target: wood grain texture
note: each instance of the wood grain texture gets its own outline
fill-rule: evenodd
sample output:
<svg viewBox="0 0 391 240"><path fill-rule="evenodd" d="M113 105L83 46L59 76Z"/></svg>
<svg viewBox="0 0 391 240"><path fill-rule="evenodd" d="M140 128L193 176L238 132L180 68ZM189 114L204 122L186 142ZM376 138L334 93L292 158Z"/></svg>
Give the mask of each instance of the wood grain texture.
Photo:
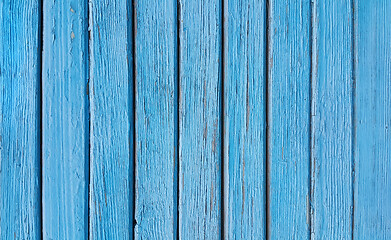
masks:
<svg viewBox="0 0 391 240"><path fill-rule="evenodd" d="M311 6L309 0L292 2L271 1L269 32L270 36L269 47L269 109L270 143L269 147L270 185L270 239L309 239L310 228L309 207L310 159L310 111L311 81L310 77L311 63L311 39L310 35L311 17Z"/></svg>
<svg viewBox="0 0 391 240"><path fill-rule="evenodd" d="M203 1L181 0L90 0L40 1L2 0L0 7L0 239L298 239L391 239L391 113L391 1L342 0L336 1L302 0L285 2L273 0L215 0Z"/></svg>
<svg viewBox="0 0 391 240"><path fill-rule="evenodd" d="M131 45L128 38L128 34L131 29L131 24L132 19L129 14L130 2L123 0L108 1L104 0L89 1L90 51L90 73L89 88L90 110L90 197L89 201L90 207L90 230L89 235L91 239L131 239L133 230L132 224L133 208L133 141L132 98L133 90L131 64Z"/></svg>
<svg viewBox="0 0 391 240"><path fill-rule="evenodd" d="M42 227L43 239L87 239L88 229L88 140L88 115L87 92L88 55L87 16L87 2L71 0L69 1L43 1L43 8L44 16L43 23L42 92L42 125L43 129L42 144L42 208L43 220Z"/></svg>
<svg viewBox="0 0 391 240"><path fill-rule="evenodd" d="M176 166L177 158L177 84L177 41L176 8L177 2L173 0L154 1L144 0L137 0L136 5L137 26L136 33L136 144L136 184L135 223L135 239L174 239L176 235L177 199L177 170Z"/></svg>
<svg viewBox="0 0 391 240"><path fill-rule="evenodd" d="M221 0L201 1L179 0L180 14L179 18L180 22L179 34L180 38L180 73L179 112L179 217L179 238L184 239L220 239L221 231L221 120L221 84L222 74L221 69L222 25L221 18L222 13Z"/></svg>
<svg viewBox="0 0 391 240"><path fill-rule="evenodd" d="M224 191L224 196L226 200L224 208L224 230L226 239L265 239L266 227L265 223L266 211L265 199L266 193L266 148L266 70L265 66L266 56L266 1L240 0L238 1L226 1L224 5L224 102Z"/></svg>
<svg viewBox="0 0 391 240"><path fill-rule="evenodd" d="M352 10L351 1L346 0L333 2L314 1L313 18L313 24L312 93L312 141L311 174L312 180L311 184L312 190L312 239L351 239L353 206L352 197L352 113L353 106L352 97L353 78L352 73L353 68L351 51L353 47L352 42Z"/></svg>
<svg viewBox="0 0 391 240"><path fill-rule="evenodd" d="M354 226L354 239L391 239L391 128L391 47L390 43L391 35L390 25L391 21L391 1L367 1L355 0L355 47L356 66L355 125L356 132L355 153Z"/></svg>
<svg viewBox="0 0 391 240"><path fill-rule="evenodd" d="M40 10L39 1L13 1L5 0L0 2L0 112L1 116L0 121L0 239L41 239L40 166L40 77L39 28Z"/></svg>

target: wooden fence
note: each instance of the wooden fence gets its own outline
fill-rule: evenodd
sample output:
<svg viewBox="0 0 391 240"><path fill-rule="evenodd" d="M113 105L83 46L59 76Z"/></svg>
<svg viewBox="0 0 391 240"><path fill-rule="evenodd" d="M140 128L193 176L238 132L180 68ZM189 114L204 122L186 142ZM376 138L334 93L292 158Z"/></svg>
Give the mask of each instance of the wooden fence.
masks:
<svg viewBox="0 0 391 240"><path fill-rule="evenodd" d="M0 239L319 239L391 239L391 0L300 0L294 1L254 0L0 0Z"/></svg>

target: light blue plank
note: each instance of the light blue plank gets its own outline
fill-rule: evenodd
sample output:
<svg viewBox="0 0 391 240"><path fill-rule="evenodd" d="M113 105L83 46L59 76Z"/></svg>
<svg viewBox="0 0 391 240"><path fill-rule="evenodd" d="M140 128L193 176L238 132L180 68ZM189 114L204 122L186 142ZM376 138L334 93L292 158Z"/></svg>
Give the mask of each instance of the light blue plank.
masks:
<svg viewBox="0 0 391 240"><path fill-rule="evenodd" d="M179 34L180 38L180 73L179 112L179 232L180 239L220 239L221 231L221 122L222 109L221 100L221 81L222 77L221 66L221 48L222 44L221 37L222 32L221 19L222 12L220 0L205 1L179 0L180 14L179 18L180 24Z"/></svg>
<svg viewBox="0 0 391 240"><path fill-rule="evenodd" d="M313 17L312 82L312 139L311 174L312 180L311 185L313 214L311 239L351 239L353 205L352 198L352 113L353 106L352 97L353 82L352 46L352 8L350 0L341 1L314 1Z"/></svg>
<svg viewBox="0 0 391 240"><path fill-rule="evenodd" d="M110 1L106 0L89 1L90 67L89 94L90 106L90 196L89 200L90 210L89 238L94 239L131 239L133 230L133 134L132 69L131 46L130 36L132 18L130 14L130 2L125 0Z"/></svg>
<svg viewBox="0 0 391 240"><path fill-rule="evenodd" d="M266 195L266 105L266 12L266 1L240 0L238 1L224 1L224 8L224 94L224 191L224 196L226 200L224 208L224 235L226 239L265 239L266 233L266 207L265 203Z"/></svg>
<svg viewBox="0 0 391 240"><path fill-rule="evenodd" d="M391 2L385 0L369 1L355 0L355 46L356 66L355 124L356 130L355 153L354 226L354 239L391 239L391 116L391 47L390 43L391 35Z"/></svg>
<svg viewBox="0 0 391 240"><path fill-rule="evenodd" d="M88 228L88 123L87 86L88 31L87 33L87 3L79 0L57 1L45 1L43 7L44 16L43 23L42 92L42 125L43 129L42 144L42 187L43 221L42 225L43 239L87 239Z"/></svg>
<svg viewBox="0 0 391 240"><path fill-rule="evenodd" d="M177 158L177 92L177 48L176 1L172 0L153 1L147 0L137 0L136 5L137 26L136 33L136 144L136 166L135 239L172 239L176 238L177 196L177 170L176 166Z"/></svg>
<svg viewBox="0 0 391 240"><path fill-rule="evenodd" d="M40 184L40 114L40 65L39 28L40 10L39 1L15 1L5 0L0 2L0 112L1 116L0 121L0 239L41 239L41 224L40 213L41 209Z"/></svg>
<svg viewBox="0 0 391 240"><path fill-rule="evenodd" d="M311 4L309 0L287 2L277 1L271 1L269 31L270 35L269 50L269 109L270 143L269 147L270 185L270 239L310 239L310 210L309 205L310 195L309 191L310 175L310 125L311 81L310 77L311 59L311 38L310 34L311 18Z"/></svg>

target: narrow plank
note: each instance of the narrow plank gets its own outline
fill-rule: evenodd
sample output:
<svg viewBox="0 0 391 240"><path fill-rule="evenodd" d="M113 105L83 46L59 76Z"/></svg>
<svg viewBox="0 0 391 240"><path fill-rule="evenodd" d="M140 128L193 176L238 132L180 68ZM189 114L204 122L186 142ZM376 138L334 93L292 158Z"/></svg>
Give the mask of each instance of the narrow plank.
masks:
<svg viewBox="0 0 391 240"><path fill-rule="evenodd" d="M311 174L312 180L311 184L312 192L312 239L351 239L352 220L352 133L352 91L353 87L352 64L352 9L350 0L328 2L324 1L314 1L313 20L312 94L312 138Z"/></svg>
<svg viewBox="0 0 391 240"><path fill-rule="evenodd" d="M133 234L132 220L133 216L133 105L132 63L130 35L132 18L130 2L125 0L110 1L106 0L89 1L90 55L90 72L89 89L90 111L90 193L89 201L90 207L89 238L94 239L131 239Z"/></svg>
<svg viewBox="0 0 391 240"><path fill-rule="evenodd" d="M391 239L391 191L390 187L391 181L391 102L391 49L390 45L391 33L390 25L391 21L391 1L356 1L355 3L355 13L356 19L355 23L356 69L355 120L356 137L354 154L355 158L354 219L354 239L364 239L369 237L373 239Z"/></svg>
<svg viewBox="0 0 391 240"><path fill-rule="evenodd" d="M311 38L310 34L311 20L311 5L310 0L302 0L293 2L271 1L269 30L270 34L269 49L269 113L270 143L269 147L270 185L270 239L309 239L310 227L309 209L310 159L310 129L311 81L310 77L311 65Z"/></svg>
<svg viewBox="0 0 391 240"><path fill-rule="evenodd" d="M87 33L87 3L75 0L76 1L43 1L43 8L44 15L43 22L42 91L42 125L43 129L42 144L42 208L43 221L42 225L43 239L87 239L88 229L88 130L87 77L88 38Z"/></svg>
<svg viewBox="0 0 391 240"><path fill-rule="evenodd" d="M221 18L222 12L220 0L202 1L179 0L180 16L179 40L180 66L179 115L179 233L179 239L220 239L221 231L221 120L221 81L222 77L221 66L221 48L222 44L221 37Z"/></svg>
<svg viewBox="0 0 391 240"><path fill-rule="evenodd" d="M135 239L175 239L176 235L177 197L177 171L176 166L177 138L177 48L176 1L172 0L153 1L145 0L137 0L136 5L137 26L136 33L136 157L136 166Z"/></svg>
<svg viewBox="0 0 391 240"><path fill-rule="evenodd" d="M225 1L224 6L224 131L224 171L225 175L224 180L225 200L224 215L224 235L226 239L265 239L266 233L266 210L265 206L266 186L266 148L266 70L265 66L266 56L266 1L240 0L238 1Z"/></svg>
<svg viewBox="0 0 391 240"><path fill-rule="evenodd" d="M0 1L0 112L1 116L0 121L0 239L41 239L41 223L40 214L41 210L40 183L40 113L40 46L39 32L40 12L39 1L7 1Z"/></svg>

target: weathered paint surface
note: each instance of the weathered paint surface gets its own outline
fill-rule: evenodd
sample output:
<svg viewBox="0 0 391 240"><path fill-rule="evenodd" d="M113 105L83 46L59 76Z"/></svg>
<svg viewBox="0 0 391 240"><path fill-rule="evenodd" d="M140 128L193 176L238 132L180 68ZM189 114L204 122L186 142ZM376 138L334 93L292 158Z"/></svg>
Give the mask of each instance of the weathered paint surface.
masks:
<svg viewBox="0 0 391 240"><path fill-rule="evenodd" d="M310 228L309 209L310 157L310 133L311 77L310 73L311 67L311 38L310 34L311 18L311 6L309 0L288 2L271 1L269 20L269 87L268 91L269 101L269 112L270 142L269 146L270 200L270 239L308 239Z"/></svg>
<svg viewBox="0 0 391 240"><path fill-rule="evenodd" d="M180 74L179 99L179 201L178 205L179 211L179 238L184 239L220 239L221 231L221 171L222 167L221 160L221 117L222 105L221 101L222 61L221 57L222 33L221 18L222 12L220 0L214 0L206 2L187 0L179 0L180 11L179 20L180 24L179 33L180 40L179 49Z"/></svg>
<svg viewBox="0 0 391 240"><path fill-rule="evenodd" d="M3 0L0 4L0 239L319 239L391 239L391 114L391 55L390 3L385 0L374 1L354 0L331 1L305 0L284 2L272 0L151 1L143 0L117 0L13 1Z"/></svg>
<svg viewBox="0 0 391 240"><path fill-rule="evenodd" d="M311 140L311 172L311 192L312 220L311 239L351 239L353 205L352 198L352 137L353 121L352 117L353 103L353 70L352 51L353 47L352 36L352 6L350 0L329 2L321 1L314 1L313 18L313 31L312 35L313 45L312 71Z"/></svg>
<svg viewBox="0 0 391 240"><path fill-rule="evenodd" d="M15 1L5 0L0 2L0 129L0 239L41 239L41 234L40 171L40 136L41 132L40 125L40 57L39 52L40 48L39 37L40 21L39 1Z"/></svg>
<svg viewBox="0 0 391 240"><path fill-rule="evenodd" d="M89 197L89 235L91 239L128 239L132 238L133 198L133 135L131 126L133 126L132 110L132 65L128 64L128 57L131 52L131 44L127 35L130 28L132 19L128 14L129 3L125 0L110 1L106 0L89 1L89 53L90 57L89 74L90 126L90 174Z"/></svg>
<svg viewBox="0 0 391 240"><path fill-rule="evenodd" d="M88 134L87 73L88 44L87 25L87 3L83 1L43 1L43 34L42 73L42 222L43 239L87 239L88 226Z"/></svg>
<svg viewBox="0 0 391 240"><path fill-rule="evenodd" d="M383 0L379 1L357 1L355 3L355 69L356 74L355 83L355 126L356 136L354 150L354 171L355 175L354 192L354 239L365 239L369 237L373 239L391 239L391 121L391 27L391 2Z"/></svg>
<svg viewBox="0 0 391 240"><path fill-rule="evenodd" d="M136 57L136 170L135 239L172 239L176 236L177 202L177 128L177 48L176 1L170 0L157 1L140 0L136 2Z"/></svg>
<svg viewBox="0 0 391 240"><path fill-rule="evenodd" d="M266 34L266 8L265 1L239 0L241 1L227 1L224 11L224 127L224 196L224 204L224 235L226 239L264 239L266 230L265 200L266 194L266 97L266 70L265 66L266 56L265 38Z"/></svg>

